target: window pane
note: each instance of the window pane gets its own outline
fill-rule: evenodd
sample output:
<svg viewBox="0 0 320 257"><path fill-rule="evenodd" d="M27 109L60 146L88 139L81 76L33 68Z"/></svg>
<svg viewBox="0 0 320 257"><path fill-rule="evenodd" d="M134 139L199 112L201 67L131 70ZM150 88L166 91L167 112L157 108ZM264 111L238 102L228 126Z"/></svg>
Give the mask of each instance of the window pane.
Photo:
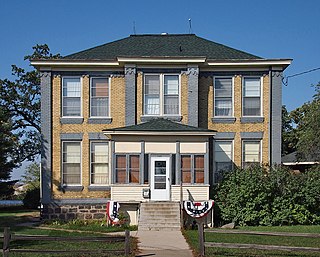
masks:
<svg viewBox="0 0 320 257"><path fill-rule="evenodd" d="M215 141L215 161L218 162L230 162L232 159L232 142L230 141Z"/></svg>
<svg viewBox="0 0 320 257"><path fill-rule="evenodd" d="M244 96L247 97L260 97L260 78L244 78Z"/></svg>
<svg viewBox="0 0 320 257"><path fill-rule="evenodd" d="M63 97L63 116L80 116L81 114L81 98L79 97Z"/></svg>
<svg viewBox="0 0 320 257"><path fill-rule="evenodd" d="M232 114L232 99L230 98L225 98L219 99L221 98L216 98L215 101L215 116L231 116Z"/></svg>
<svg viewBox="0 0 320 257"><path fill-rule="evenodd" d="M179 76L177 75L165 75L164 78L164 94L167 95L178 95L179 93Z"/></svg>
<svg viewBox="0 0 320 257"><path fill-rule="evenodd" d="M243 142L244 160L242 161L247 162L260 162L260 142L258 141L245 141L247 142Z"/></svg>
<svg viewBox="0 0 320 257"><path fill-rule="evenodd" d="M215 97L232 97L232 78L216 78L215 81Z"/></svg>
<svg viewBox="0 0 320 257"><path fill-rule="evenodd" d="M159 75L146 75L145 78L145 94L154 94L159 95L160 93L160 79Z"/></svg>
<svg viewBox="0 0 320 257"><path fill-rule="evenodd" d="M182 178L182 182L185 183L191 183L191 156L181 156L181 164Z"/></svg>
<svg viewBox="0 0 320 257"><path fill-rule="evenodd" d="M178 96L174 96L168 95L164 97L164 114L179 114L179 98Z"/></svg>
<svg viewBox="0 0 320 257"><path fill-rule="evenodd" d="M108 165L108 143L102 142L92 142L91 145L91 183L94 184L108 184L108 170L109 166Z"/></svg>
<svg viewBox="0 0 320 257"><path fill-rule="evenodd" d="M91 87L92 91L91 92L92 97L108 97L109 95L109 83L108 78L92 78L91 83L92 83Z"/></svg>
<svg viewBox="0 0 320 257"><path fill-rule="evenodd" d="M108 117L109 115L109 79L107 78L92 78L91 81L91 95L90 104L91 116L94 117Z"/></svg>
<svg viewBox="0 0 320 257"><path fill-rule="evenodd" d="M248 98L244 98L244 103L243 101L244 107L244 116L260 116L260 98L252 97Z"/></svg>
<svg viewBox="0 0 320 257"><path fill-rule="evenodd" d="M124 155L117 155L116 158L116 168L121 169L125 169L126 167L126 156Z"/></svg>
<svg viewBox="0 0 320 257"><path fill-rule="evenodd" d="M194 163L195 179L195 183L204 183L204 156L202 155L195 155L194 158Z"/></svg>
<svg viewBox="0 0 320 257"><path fill-rule="evenodd" d="M145 95L145 114L155 115L160 114L160 100L159 95Z"/></svg>
<svg viewBox="0 0 320 257"><path fill-rule="evenodd" d="M105 117L109 116L109 107L108 109L109 103L109 99L107 98L92 98L91 101L91 116Z"/></svg>
<svg viewBox="0 0 320 257"><path fill-rule="evenodd" d="M129 156L129 183L139 183L139 175L140 159L138 155L131 155L133 156Z"/></svg>
<svg viewBox="0 0 320 257"><path fill-rule="evenodd" d="M81 85L80 78L63 78L63 96L70 97L81 97Z"/></svg>

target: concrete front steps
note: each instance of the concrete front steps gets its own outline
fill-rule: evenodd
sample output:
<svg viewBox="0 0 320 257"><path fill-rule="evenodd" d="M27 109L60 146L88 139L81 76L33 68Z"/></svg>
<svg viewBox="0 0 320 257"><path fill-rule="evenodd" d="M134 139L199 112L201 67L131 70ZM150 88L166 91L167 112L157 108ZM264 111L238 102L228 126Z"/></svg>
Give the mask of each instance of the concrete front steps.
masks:
<svg viewBox="0 0 320 257"><path fill-rule="evenodd" d="M149 202L145 203L141 203L138 230L143 231L151 231L149 230L158 231L175 231L180 230L180 207L179 203L175 202Z"/></svg>

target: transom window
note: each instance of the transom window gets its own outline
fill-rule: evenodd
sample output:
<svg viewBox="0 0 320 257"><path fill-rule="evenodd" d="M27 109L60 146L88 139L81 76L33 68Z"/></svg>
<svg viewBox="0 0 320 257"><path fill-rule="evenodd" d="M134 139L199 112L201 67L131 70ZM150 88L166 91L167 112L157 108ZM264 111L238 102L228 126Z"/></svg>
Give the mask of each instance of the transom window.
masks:
<svg viewBox="0 0 320 257"><path fill-rule="evenodd" d="M245 77L243 81L243 116L261 116L261 81L260 77Z"/></svg>
<svg viewBox="0 0 320 257"><path fill-rule="evenodd" d="M101 77L97 78L91 78L91 83L90 92L91 96L90 103L90 116L93 117L109 117L109 93L110 89L109 82L109 78L105 77Z"/></svg>
<svg viewBox="0 0 320 257"><path fill-rule="evenodd" d="M260 164L261 160L261 145L260 147L261 142L259 141L244 141L242 142L243 146L243 162L242 164L243 168L256 164Z"/></svg>
<svg viewBox="0 0 320 257"><path fill-rule="evenodd" d="M105 185L108 184L109 159L108 150L108 143L106 142L91 142L91 184Z"/></svg>
<svg viewBox="0 0 320 257"><path fill-rule="evenodd" d="M196 155L190 154L192 155L181 155L181 167L182 179L182 183L204 183L204 155Z"/></svg>
<svg viewBox="0 0 320 257"><path fill-rule="evenodd" d="M67 185L80 185L81 183L81 142L62 142L62 184Z"/></svg>
<svg viewBox="0 0 320 257"><path fill-rule="evenodd" d="M151 75L145 75L144 100L144 115L178 115L180 111L179 102L179 75L153 74Z"/></svg>
<svg viewBox="0 0 320 257"><path fill-rule="evenodd" d="M81 115L81 81L80 77L63 77L62 82L63 86L62 91L62 116L71 116L80 117Z"/></svg>
<svg viewBox="0 0 320 257"><path fill-rule="evenodd" d="M139 180L140 174L140 156L138 155L124 154L122 155L116 155L116 163L115 172L116 170L115 179L115 183L123 184L132 183L139 183L140 179Z"/></svg>
<svg viewBox="0 0 320 257"><path fill-rule="evenodd" d="M222 117L224 116L229 117L233 115L233 110L232 89L233 81L232 77L224 77L222 78L215 78L214 83L214 116L218 116Z"/></svg>
<svg viewBox="0 0 320 257"><path fill-rule="evenodd" d="M232 157L233 156L232 149L233 142L231 140L229 141L215 141L214 151L215 163L215 168L214 179L215 183L216 183L220 182L223 178L224 172L232 170L233 166Z"/></svg>

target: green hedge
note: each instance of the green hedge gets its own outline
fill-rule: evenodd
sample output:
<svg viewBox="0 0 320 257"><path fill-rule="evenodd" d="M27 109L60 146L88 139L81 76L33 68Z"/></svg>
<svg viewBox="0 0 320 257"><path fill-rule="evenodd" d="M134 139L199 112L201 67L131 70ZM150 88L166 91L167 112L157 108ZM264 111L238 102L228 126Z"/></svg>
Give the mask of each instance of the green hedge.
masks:
<svg viewBox="0 0 320 257"><path fill-rule="evenodd" d="M304 173L296 174L281 166L271 168L256 166L245 169L236 169L225 176L224 180L215 188L215 199L219 215L220 223L234 222L238 225L242 226L251 225L249 226L265 225L269 226L274 225L314 224L320 224L320 169L317 167Z"/></svg>

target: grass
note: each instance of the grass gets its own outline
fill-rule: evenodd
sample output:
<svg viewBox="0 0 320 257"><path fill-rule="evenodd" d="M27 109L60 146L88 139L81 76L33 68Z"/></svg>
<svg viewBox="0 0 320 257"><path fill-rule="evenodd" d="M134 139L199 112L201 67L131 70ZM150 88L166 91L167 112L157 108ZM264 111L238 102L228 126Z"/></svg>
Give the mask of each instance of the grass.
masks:
<svg viewBox="0 0 320 257"><path fill-rule="evenodd" d="M14 207L8 208L0 208L0 235L2 235L3 227L10 227L11 231L20 235L44 235L62 237L67 237L100 236L93 232L106 232L123 231L125 228L101 226L100 222L93 223L89 226L81 226L81 222L75 222L75 224L69 224L60 225L56 223L49 225L49 229L40 229L39 227L19 226L19 224L31 221L33 219L37 216L39 216L39 212L31 210L26 210ZM96 249L111 250L120 250L124 249L124 242L109 243L99 242L85 242L83 241L67 242L43 241L37 240L39 241L14 241L10 242L10 248L21 249L48 249L52 250L73 249L83 249L92 250ZM54 256L121 256L123 255L101 254L91 254L83 253L79 254L71 253L65 254L21 253L10 253L10 257L21 256L31 257ZM133 255L136 249L137 245L136 240L132 237L131 242L131 249L133 249ZM69 229L82 230L82 232L78 232L55 230L52 228ZM0 249L2 249L2 242L0 239Z"/></svg>
<svg viewBox="0 0 320 257"><path fill-rule="evenodd" d="M252 235L230 234L209 233L205 233L205 241L208 242L234 243L247 244L283 245L288 246L313 247L319 247L320 243L320 238L289 237ZM214 248L206 248L206 256L281 256L312 257L319 256L319 253L294 252L263 250L232 249ZM243 227L238 229L252 231L275 232L284 232L307 233L320 233L320 226L291 226L289 227L285 226L283 227ZM198 250L198 230L187 230L183 232L189 244L196 253Z"/></svg>

